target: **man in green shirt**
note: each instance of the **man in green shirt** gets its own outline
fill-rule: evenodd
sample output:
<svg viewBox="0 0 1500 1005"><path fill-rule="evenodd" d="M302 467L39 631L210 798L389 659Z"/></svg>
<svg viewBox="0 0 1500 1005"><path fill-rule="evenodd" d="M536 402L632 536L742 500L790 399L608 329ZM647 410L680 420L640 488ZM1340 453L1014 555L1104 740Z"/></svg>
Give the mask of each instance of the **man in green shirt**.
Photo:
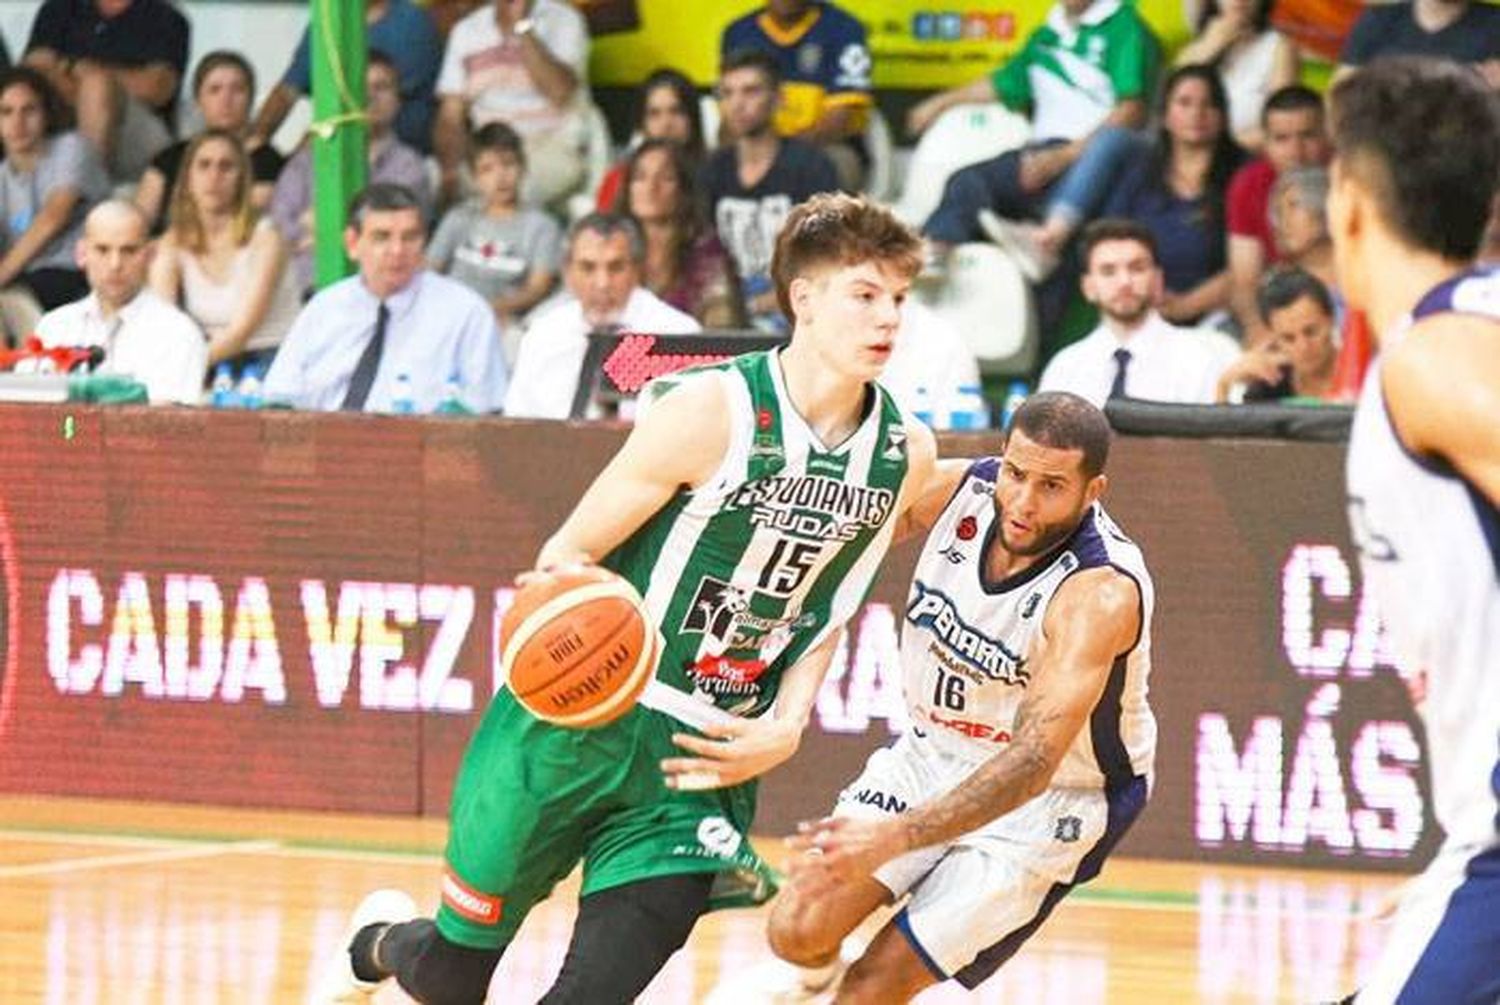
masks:
<svg viewBox="0 0 1500 1005"><path fill-rule="evenodd" d="M1132 5L1121 0L1059 0L1017 54L990 74L968 84L933 95L910 110L907 125L912 134L921 134L949 107L997 100L1033 119L1033 141L1025 147L961 169L949 178L941 201L922 229L938 258L953 246L981 236L980 213L986 210L1008 220L1065 219L1075 226L1096 211L1118 164L1143 142L1137 131L1145 122L1160 60L1159 44ZM1050 255L1024 257L1020 263L1030 279L1042 279L1062 247L1045 248Z"/></svg>

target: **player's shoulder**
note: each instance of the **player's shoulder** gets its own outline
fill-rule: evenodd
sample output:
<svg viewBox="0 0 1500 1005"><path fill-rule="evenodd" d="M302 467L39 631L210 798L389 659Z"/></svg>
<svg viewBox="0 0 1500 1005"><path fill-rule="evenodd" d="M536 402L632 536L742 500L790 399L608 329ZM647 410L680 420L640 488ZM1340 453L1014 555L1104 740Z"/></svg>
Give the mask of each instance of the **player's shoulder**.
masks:
<svg viewBox="0 0 1500 1005"><path fill-rule="evenodd" d="M742 46L756 42L764 37L764 33L760 30L758 20L762 13L760 8L733 19L724 29L721 38L721 48L726 54Z"/></svg>
<svg viewBox="0 0 1500 1005"><path fill-rule="evenodd" d="M825 36L846 39L856 38L863 39L865 35L865 29L859 20L833 3L823 3L819 19L814 26L814 31L821 31Z"/></svg>
<svg viewBox="0 0 1500 1005"><path fill-rule="evenodd" d="M1091 632L1103 631L1119 640L1117 648L1121 650L1133 648L1139 638L1144 619L1144 585L1135 577L1115 567L1101 566L1078 571L1069 576L1055 592L1046 613L1049 632L1072 630Z"/></svg>
<svg viewBox="0 0 1500 1005"><path fill-rule="evenodd" d="M691 367L656 378L648 383L641 394L640 404L643 416L648 411L655 413L665 403L670 403L671 412L688 413L695 409L709 409L711 414L726 410L729 392L727 380L733 376L728 361Z"/></svg>
<svg viewBox="0 0 1500 1005"><path fill-rule="evenodd" d="M1387 389L1404 383L1413 389L1440 395L1451 381L1461 384L1476 380L1483 381L1500 369L1500 282L1491 281L1479 295L1494 299L1488 304L1489 310L1474 310L1474 305L1455 299L1451 309L1429 314L1416 320L1407 334L1383 353L1383 376ZM1462 287L1454 290L1455 298L1463 296Z"/></svg>

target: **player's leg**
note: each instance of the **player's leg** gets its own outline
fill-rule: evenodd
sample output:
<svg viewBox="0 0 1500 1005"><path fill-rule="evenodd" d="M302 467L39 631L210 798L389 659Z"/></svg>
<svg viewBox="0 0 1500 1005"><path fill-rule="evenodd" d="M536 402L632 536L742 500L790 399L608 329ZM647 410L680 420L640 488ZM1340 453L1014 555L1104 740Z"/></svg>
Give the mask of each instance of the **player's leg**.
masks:
<svg viewBox="0 0 1500 1005"><path fill-rule="evenodd" d="M677 950L684 945L698 918L707 910L715 873L697 873L650 878L595 892L580 898L579 912L565 960L553 985L539 1005L609 1005L634 1001Z"/></svg>
<svg viewBox="0 0 1500 1005"><path fill-rule="evenodd" d="M1404 895L1379 964L1363 988L1354 997L1355 1005L1434 1005L1441 1002L1456 1005L1489 1005L1500 1000L1500 916L1494 908L1500 901L1500 848L1493 848L1477 856L1441 854Z"/></svg>
<svg viewBox="0 0 1500 1005"><path fill-rule="evenodd" d="M1074 886L1090 879L1144 805L1147 785L1142 778L1109 796L1099 791L1050 790L950 847L936 865L912 887L908 902L845 977L838 1002L901 1001L931 984L951 978L973 990L1018 951Z"/></svg>
<svg viewBox="0 0 1500 1005"><path fill-rule="evenodd" d="M825 892L810 896L794 875L773 903L767 930L768 943L779 958L796 966L814 970L827 967L836 962L842 942L876 909L892 902L893 896L890 889L873 877L861 877L845 884L831 894Z"/></svg>
<svg viewBox="0 0 1500 1005"><path fill-rule="evenodd" d="M838 988L834 1001L839 1005L859 1005L908 1001L927 988L946 979L946 975L921 956L913 942L895 922L885 925L859 959L850 966Z"/></svg>
<svg viewBox="0 0 1500 1005"><path fill-rule="evenodd" d="M435 918L413 920L388 898L385 913L363 917L344 952L325 967L314 1002L366 1001L380 981L393 977L420 1003L482 1003L491 972L531 908L543 899L581 858L588 832L603 811L596 803L609 795L606 779L628 753L628 736L613 742L603 729L590 735L543 725L520 709L504 691L495 699L470 744L454 790L440 906ZM360 906L363 913L371 902L383 903L377 894Z"/></svg>
<svg viewBox="0 0 1500 1005"><path fill-rule="evenodd" d="M460 945L446 938L432 919L421 918L391 925L375 923L360 930L349 947L354 972L361 980L376 983L393 975L404 990L423 1005L482 1005L494 970L505 948L476 948Z"/></svg>

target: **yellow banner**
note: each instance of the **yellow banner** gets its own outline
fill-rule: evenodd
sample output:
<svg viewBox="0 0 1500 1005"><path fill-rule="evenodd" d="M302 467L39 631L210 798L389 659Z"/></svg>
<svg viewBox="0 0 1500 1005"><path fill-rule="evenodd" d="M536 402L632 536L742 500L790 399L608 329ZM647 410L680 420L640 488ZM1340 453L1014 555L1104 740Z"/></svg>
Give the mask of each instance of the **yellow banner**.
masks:
<svg viewBox="0 0 1500 1005"><path fill-rule="evenodd" d="M1004 5L972 0L845 0L839 5L866 25L872 52L874 86L883 89L929 89L962 85L993 69L1020 48L1026 37L1041 24L1051 4L1045 0L1022 0ZM713 2L706 0L574 0L588 16L594 36L590 71L593 84L631 86L659 67L678 68L702 86L716 80L721 32L732 20L763 5L755 1ZM1196 0L1138 0L1138 7L1164 44L1173 49L1190 35L1184 4L1196 5Z"/></svg>

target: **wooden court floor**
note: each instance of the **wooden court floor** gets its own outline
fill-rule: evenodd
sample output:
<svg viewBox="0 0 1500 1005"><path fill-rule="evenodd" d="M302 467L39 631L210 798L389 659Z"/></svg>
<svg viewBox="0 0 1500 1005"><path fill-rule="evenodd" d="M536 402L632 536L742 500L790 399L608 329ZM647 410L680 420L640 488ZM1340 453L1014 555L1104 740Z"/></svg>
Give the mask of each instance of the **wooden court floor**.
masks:
<svg viewBox="0 0 1500 1005"><path fill-rule="evenodd" d="M0 1003L7 1005L286 1005L303 1002L314 963L338 941L349 909L368 889L402 886L431 907L445 826L435 821L233 810L105 801L0 797ZM950 984L931 990L919 1002L1025 1003L1029 1005L1159 1005L1163 1003L1314 1003L1347 994L1381 949L1386 929L1378 917L1399 880L1359 874L1120 860L1109 862L1099 880L1068 898L1026 948L978 992L970 994ZM765 959L763 909L710 915L641 999L650 1005L703 1002L715 987ZM496 975L489 1002L535 1002L559 966L573 915L573 881L531 917ZM407 1001L400 993L381 992L380 1002ZM772 856L781 850L774 839L763 845Z"/></svg>

